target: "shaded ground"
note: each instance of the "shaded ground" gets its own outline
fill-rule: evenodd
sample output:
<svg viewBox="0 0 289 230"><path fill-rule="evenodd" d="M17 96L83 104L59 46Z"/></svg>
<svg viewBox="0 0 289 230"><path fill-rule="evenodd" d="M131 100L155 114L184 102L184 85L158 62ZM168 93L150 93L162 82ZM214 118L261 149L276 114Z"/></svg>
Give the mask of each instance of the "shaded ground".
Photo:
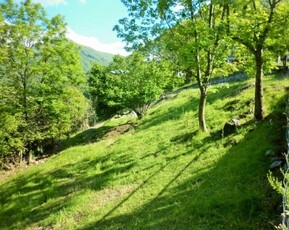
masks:
<svg viewBox="0 0 289 230"><path fill-rule="evenodd" d="M53 152L53 155L57 154L62 151L68 148L75 146L85 145L90 143L94 143L101 140L115 138L133 129L136 127L136 123L127 122L129 123L119 125L115 127L108 126L104 126L104 123L98 124L97 126L93 127L81 132L74 136L68 138L59 144ZM10 165L11 170L4 170L0 171L0 181L6 179L11 176L15 174L23 171L35 165L41 164L47 161L52 155L48 155L46 156L41 156L34 159L29 165L25 162L18 165Z"/></svg>

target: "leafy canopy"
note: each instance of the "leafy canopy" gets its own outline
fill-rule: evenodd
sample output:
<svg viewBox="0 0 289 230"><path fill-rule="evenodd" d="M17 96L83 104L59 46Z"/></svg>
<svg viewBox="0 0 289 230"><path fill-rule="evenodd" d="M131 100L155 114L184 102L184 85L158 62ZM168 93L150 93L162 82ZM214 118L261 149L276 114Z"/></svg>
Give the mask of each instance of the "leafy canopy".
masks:
<svg viewBox="0 0 289 230"><path fill-rule="evenodd" d="M22 152L27 153L43 147L78 126L84 115L86 108L86 100L82 94L82 90L85 82L85 77L79 61L78 51L74 44L66 39L65 35L66 31L66 25L62 17L58 15L51 19L47 18L45 11L40 4L35 4L29 0L16 4L13 0L8 0L0 4L0 19L2 19L0 26L0 52L1 56L0 77L0 81L1 93L2 103L0 103L1 116L2 116L1 123L5 124L0 127L0 135L5 138L1 144L2 154ZM9 127L10 122L15 124Z"/></svg>
<svg viewBox="0 0 289 230"><path fill-rule="evenodd" d="M174 87L174 82L172 79L173 73L167 61L155 60L152 58L147 58L140 53L135 52L127 58L120 56L115 56L114 60L108 67L104 67L97 64L91 69L89 80L91 94L95 97L97 97L97 107L100 111L104 108L113 108L117 111L124 110L134 110L140 117L147 109L165 90Z"/></svg>

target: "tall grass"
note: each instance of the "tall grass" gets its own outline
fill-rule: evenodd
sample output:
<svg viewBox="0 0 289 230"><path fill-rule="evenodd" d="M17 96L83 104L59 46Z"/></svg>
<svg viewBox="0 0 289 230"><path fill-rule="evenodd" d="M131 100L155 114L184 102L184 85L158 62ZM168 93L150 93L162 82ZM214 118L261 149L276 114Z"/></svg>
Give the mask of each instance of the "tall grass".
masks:
<svg viewBox="0 0 289 230"><path fill-rule="evenodd" d="M0 182L0 229L271 229L277 220L279 197L270 187L266 177L270 163L264 153L269 149L279 153L283 147L282 115L285 95L285 87L289 85L289 80L270 76L265 79L266 120L256 123L252 115L254 89L252 81L213 86L209 95L207 109L207 117L210 133L199 133L197 118L198 91L194 89L184 90L174 98L155 105L142 120L133 120L138 124L133 126L123 135L104 135L109 129L127 121L121 120L109 121L102 128L88 130L73 137L64 145L66 149L54 156L45 163L32 167L5 180ZM222 138L221 130L225 122L241 115L241 127L235 134Z"/></svg>

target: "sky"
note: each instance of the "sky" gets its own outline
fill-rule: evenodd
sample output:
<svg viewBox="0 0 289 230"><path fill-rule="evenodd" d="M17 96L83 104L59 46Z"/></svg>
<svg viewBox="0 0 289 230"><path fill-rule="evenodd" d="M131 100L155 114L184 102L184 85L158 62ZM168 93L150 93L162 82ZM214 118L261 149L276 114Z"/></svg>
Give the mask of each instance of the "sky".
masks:
<svg viewBox="0 0 289 230"><path fill-rule="evenodd" d="M119 19L127 16L127 12L120 0L32 0L35 2L41 3L50 17L60 14L64 17L68 27L68 32L67 37L80 44L85 45L100 51L115 54L127 55L124 49L124 43L117 36L116 32L112 30L113 26L117 24Z"/></svg>

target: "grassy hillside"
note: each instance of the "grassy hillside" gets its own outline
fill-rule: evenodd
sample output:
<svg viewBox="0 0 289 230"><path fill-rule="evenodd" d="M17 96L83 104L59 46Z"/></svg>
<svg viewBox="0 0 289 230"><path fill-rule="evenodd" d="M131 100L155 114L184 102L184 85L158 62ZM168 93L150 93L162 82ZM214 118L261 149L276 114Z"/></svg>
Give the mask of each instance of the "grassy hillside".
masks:
<svg viewBox="0 0 289 230"><path fill-rule="evenodd" d="M101 64L105 66L108 66L111 61L112 63L113 57L114 55L112 54L100 52L88 47L84 46L79 46L81 47L80 51L81 57L81 61L83 65L85 71L86 71L90 70L91 66L96 62Z"/></svg>
<svg viewBox="0 0 289 230"><path fill-rule="evenodd" d="M77 134L65 143L64 150L44 163L32 167L5 180L0 183L0 229L174 229L223 229L273 229L272 223L278 224L280 197L273 191L268 183L267 176L270 160L264 156L268 148L280 153L283 149L284 102L286 95L285 87L289 85L289 80L270 76L265 79L265 96L268 115L264 121L256 123L250 110L253 106L254 87L252 81L222 85L212 87L209 95L207 110L210 134L197 132L197 118L198 90L194 89L184 90L172 98L162 102L151 109L141 121L120 119L106 122L103 127L91 129ZM242 126L236 134L221 139L220 131L226 121L239 115Z"/></svg>

